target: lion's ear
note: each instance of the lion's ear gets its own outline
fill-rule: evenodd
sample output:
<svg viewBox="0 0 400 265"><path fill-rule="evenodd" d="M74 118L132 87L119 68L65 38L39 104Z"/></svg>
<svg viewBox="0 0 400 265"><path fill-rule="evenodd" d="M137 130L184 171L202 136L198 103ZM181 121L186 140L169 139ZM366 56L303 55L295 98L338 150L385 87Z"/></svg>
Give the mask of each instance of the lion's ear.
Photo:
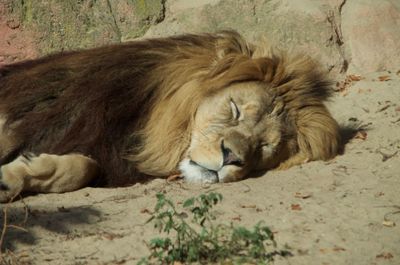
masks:
<svg viewBox="0 0 400 265"><path fill-rule="evenodd" d="M273 46L269 39L264 35L262 36L261 36L251 44L250 44L252 48L253 52L252 54L252 58L272 57L276 48L274 47Z"/></svg>
<svg viewBox="0 0 400 265"><path fill-rule="evenodd" d="M225 31L221 31L217 33L218 38L216 42L216 54L218 59L221 59L227 56L232 54L239 55L251 56L253 52L254 47L247 42L240 34L234 31L226 30Z"/></svg>

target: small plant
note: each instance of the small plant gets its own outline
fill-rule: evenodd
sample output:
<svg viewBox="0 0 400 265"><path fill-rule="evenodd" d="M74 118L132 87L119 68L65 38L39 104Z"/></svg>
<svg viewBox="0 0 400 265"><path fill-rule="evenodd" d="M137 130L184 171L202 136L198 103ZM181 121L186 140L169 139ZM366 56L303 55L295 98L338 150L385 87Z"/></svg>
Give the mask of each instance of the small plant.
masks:
<svg viewBox="0 0 400 265"><path fill-rule="evenodd" d="M273 234L269 228L259 223L250 230L244 227L237 227L233 225L215 224L216 216L209 210L222 200L222 195L217 193L207 193L195 198L190 198L183 203L184 212L178 212L173 202L166 198L164 194L157 194L157 201L153 215L148 221L154 223L155 228L168 235L172 234L172 237L154 238L150 241L149 246L151 252L150 256L141 260L138 264L172 264L176 262L186 263L197 262L204 264L216 262L228 262L236 264L246 263L261 264L265 264L273 260L275 256L290 256L290 252L283 250L280 251L276 250L276 244ZM188 213L191 215L190 224L186 221L189 217Z"/></svg>

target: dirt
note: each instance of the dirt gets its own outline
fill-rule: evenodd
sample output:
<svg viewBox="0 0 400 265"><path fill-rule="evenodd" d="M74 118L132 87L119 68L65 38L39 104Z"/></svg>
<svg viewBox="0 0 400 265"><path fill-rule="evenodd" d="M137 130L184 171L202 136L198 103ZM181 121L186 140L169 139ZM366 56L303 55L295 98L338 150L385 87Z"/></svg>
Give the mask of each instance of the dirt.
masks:
<svg viewBox="0 0 400 265"><path fill-rule="evenodd" d="M234 183L195 186L179 181L168 182L162 179L157 179L146 184L138 184L131 187L110 189L96 188L87 188L71 193L33 195L7 205L1 205L2 210L7 207L7 223L15 226L6 228L2 249L8 249L4 257L22 264L134 264L142 257L149 253L146 242L160 234L149 224L145 224L154 208L157 193L162 192L177 203L201 193L212 191L221 193L224 198L221 204L216 208L218 221L222 223L250 226L262 221L273 230L280 249L286 245L294 256L275 260L275 264L400 264L400 89L400 72L381 72L361 75L357 78L348 77L346 82L339 82L339 89L328 106L342 126L346 144L343 154L328 162L315 161L283 171L270 171L261 176ZM4 223L4 214L0 220Z"/></svg>

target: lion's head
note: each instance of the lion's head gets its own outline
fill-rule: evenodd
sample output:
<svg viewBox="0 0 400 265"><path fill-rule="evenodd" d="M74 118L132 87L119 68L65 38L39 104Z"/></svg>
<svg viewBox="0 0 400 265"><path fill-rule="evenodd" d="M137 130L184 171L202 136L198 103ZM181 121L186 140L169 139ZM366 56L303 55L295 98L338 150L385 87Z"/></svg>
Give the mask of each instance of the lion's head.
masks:
<svg viewBox="0 0 400 265"><path fill-rule="evenodd" d="M275 98L265 90L265 86L257 82L246 82L232 85L204 99L198 108L194 120L190 144L182 161L179 168L187 180L194 182L227 182L241 179L253 169L267 169L273 166L282 139L283 127L283 102L277 103Z"/></svg>

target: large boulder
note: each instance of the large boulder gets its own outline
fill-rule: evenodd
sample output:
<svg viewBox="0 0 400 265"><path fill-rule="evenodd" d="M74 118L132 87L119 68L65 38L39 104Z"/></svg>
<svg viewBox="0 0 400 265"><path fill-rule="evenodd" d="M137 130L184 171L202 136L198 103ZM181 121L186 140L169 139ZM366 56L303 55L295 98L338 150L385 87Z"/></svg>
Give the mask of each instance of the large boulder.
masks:
<svg viewBox="0 0 400 265"><path fill-rule="evenodd" d="M316 56L325 64L328 69L332 69L336 72L345 71L345 58L338 52L339 48L332 30L332 25L327 19L330 12L335 12L335 6L323 1L302 0L298 1L285 0L277 1L270 1L256 0L252 1L242 0L203 0L204 5L197 4L192 6L183 0L173 0L167 2L167 16L163 22L153 26L146 32L145 36L164 36L186 32L195 32L212 31L229 28L236 30L251 40L256 40L263 37L280 50L292 50L296 52L304 52Z"/></svg>
<svg viewBox="0 0 400 265"><path fill-rule="evenodd" d="M349 70L353 72L368 72L388 70L400 70L400 1L396 0L382 0L378 1L370 0L359 0L357 1L347 1L342 13L342 29L345 43L347 47L351 67Z"/></svg>
<svg viewBox="0 0 400 265"><path fill-rule="evenodd" d="M164 5L163 0L142 0L138 1L122 0L117 1L103 0L83 0L79 1L71 0L58 1L54 0L39 1L31 0L20 1L8 0L0 0L0 54L5 62L21 59L35 55L43 55L58 51L92 47L112 43L119 42L142 36L151 25L160 21L164 18ZM25 54L22 48L15 52L17 46L23 46L35 51L35 53ZM28 35L35 41L27 43L19 38L23 35Z"/></svg>
<svg viewBox="0 0 400 265"><path fill-rule="evenodd" d="M211 32L222 29L235 29L251 40L266 39L278 49L306 53L320 60L326 68L335 74L358 73L386 70L398 70L400 66L400 4L399 0L322 0L318 1L314 0L199 0L195 1L179 0L122 0L118 1L102 0L59 1L53 0L40 1L28 0L22 1L0 0L0 64L64 50L92 47L111 43L127 41L140 37L158 37L190 32Z"/></svg>

